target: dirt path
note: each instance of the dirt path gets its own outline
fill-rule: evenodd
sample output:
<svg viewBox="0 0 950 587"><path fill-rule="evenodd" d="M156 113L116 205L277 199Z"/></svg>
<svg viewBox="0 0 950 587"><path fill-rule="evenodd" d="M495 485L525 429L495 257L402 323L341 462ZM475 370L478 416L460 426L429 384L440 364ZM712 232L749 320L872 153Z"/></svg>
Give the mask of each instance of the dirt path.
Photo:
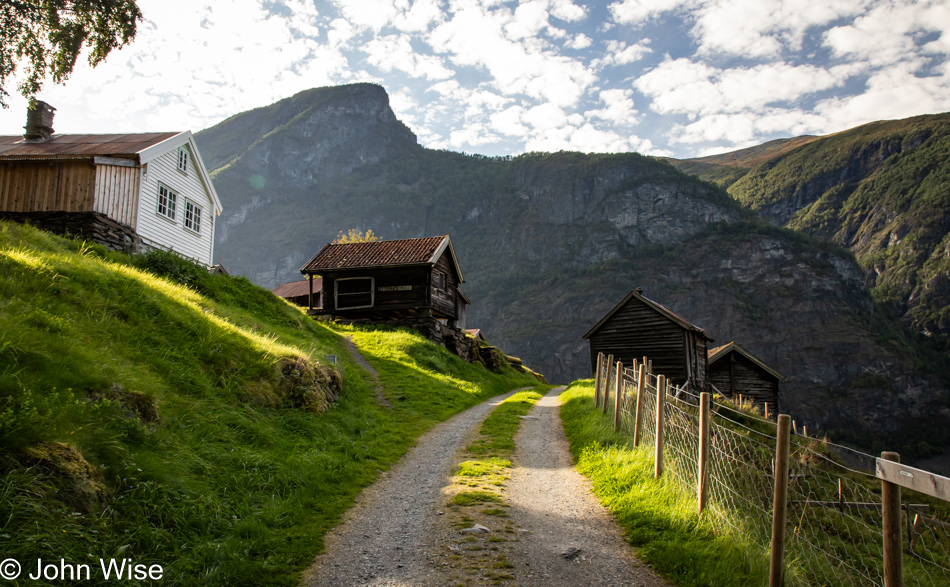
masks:
<svg viewBox="0 0 950 587"><path fill-rule="evenodd" d="M440 491L448 478L462 444L476 426L482 422L496 405L514 393L513 391L471 408L438 425L424 435L402 460L359 496L356 505L345 514L343 523L327 535L325 551L304 574L302 584L308 586L349 586L400 587L430 585L432 563L429 559L434 541L433 530L442 496Z"/></svg>
<svg viewBox="0 0 950 587"><path fill-rule="evenodd" d="M589 482L575 470L559 415L559 395L565 388L558 387L542 398L523 421L516 437L515 467L506 493L511 505L509 514L512 521L523 533L519 541L510 543L508 558L514 566L513 572L517 585L554 587L595 586L663 587L670 585L637 560L609 513L591 493ZM580 549L572 556L565 556L566 549Z"/></svg>
<svg viewBox="0 0 950 587"><path fill-rule="evenodd" d="M383 386L380 384L378 372L374 369L361 353L350 335L344 338L345 344L354 361L358 363L371 376L374 386L374 392L377 402L381 405L388 408L393 408L386 396Z"/></svg>

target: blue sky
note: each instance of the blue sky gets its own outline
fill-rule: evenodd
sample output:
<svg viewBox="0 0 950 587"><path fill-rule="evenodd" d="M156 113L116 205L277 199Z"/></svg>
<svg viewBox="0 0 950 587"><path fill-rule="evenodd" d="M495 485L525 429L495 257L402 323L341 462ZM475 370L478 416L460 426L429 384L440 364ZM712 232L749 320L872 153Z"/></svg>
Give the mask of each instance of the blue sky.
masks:
<svg viewBox="0 0 950 587"><path fill-rule="evenodd" d="M637 152L686 158L746 147L776 138L807 134L829 134L868 122L950 110L950 5L946 1L814 0L618 0L594 3L566 0L495 1L491 0L226 0L139 0L145 18L133 45L113 54L95 70L81 65L64 87L48 84L39 97L57 107L56 132L136 132L206 128L236 113L273 102L307 88L364 81L378 82L388 90L394 111L428 147L494 155L534 151ZM0 111L0 134L20 134L25 118L25 101L13 99L9 110Z"/></svg>

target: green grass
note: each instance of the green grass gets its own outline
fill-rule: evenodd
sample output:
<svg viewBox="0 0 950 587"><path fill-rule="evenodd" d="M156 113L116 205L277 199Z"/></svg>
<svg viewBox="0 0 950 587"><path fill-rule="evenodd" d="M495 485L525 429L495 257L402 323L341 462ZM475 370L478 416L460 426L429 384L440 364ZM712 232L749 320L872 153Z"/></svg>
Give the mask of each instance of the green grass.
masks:
<svg viewBox="0 0 950 587"><path fill-rule="evenodd" d="M697 513L695 496L684 491L670 475L655 480L651 449L634 448L628 436L613 431L612 420L604 417L593 405L593 384L591 380L575 381L562 395L561 417L579 471L591 480L595 495L607 507L624 530L628 541L636 548L641 559L680 587L719 587L761 585L767 584L768 553L757 554L740 537L717 534L706 519Z"/></svg>
<svg viewBox="0 0 950 587"><path fill-rule="evenodd" d="M15 224L0 222L0 552L23 563L40 558L93 563L116 554L165 567L164 585L293 585L321 548L323 537L360 492L405 453L416 437L444 418L497 394L537 381L509 369L500 375L462 361L418 335L402 331L339 330L309 319L299 310L244 279L207 274L158 255L133 258ZM341 397L321 414L295 403L281 368L289 358L320 367L325 355L337 355L344 376ZM393 408L378 405L370 378L348 355L342 338L349 333L378 372ZM44 461L34 456L63 442L85 461ZM169 275L175 282L142 269Z"/></svg>
<svg viewBox="0 0 950 587"><path fill-rule="evenodd" d="M469 506L484 503L503 503L502 497L496 493L489 491L475 490L461 492L453 496L449 503L461 506Z"/></svg>
<svg viewBox="0 0 950 587"><path fill-rule="evenodd" d="M487 458L500 458L510 455L514 448L514 436L517 432L521 422L520 417L527 414L534 405L542 396L537 391L524 391L516 394L507 399L493 411L491 415L484 421L480 430L480 437L467 447L467 452L475 456ZM539 389L550 389L551 386L539 387Z"/></svg>

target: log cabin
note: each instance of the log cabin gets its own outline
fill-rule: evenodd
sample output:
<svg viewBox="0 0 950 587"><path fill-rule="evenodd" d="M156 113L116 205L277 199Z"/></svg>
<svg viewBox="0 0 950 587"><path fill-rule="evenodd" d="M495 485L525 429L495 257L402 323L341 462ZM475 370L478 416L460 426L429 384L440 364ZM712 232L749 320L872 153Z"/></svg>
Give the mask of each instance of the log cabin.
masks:
<svg viewBox="0 0 950 587"><path fill-rule="evenodd" d="M713 341L703 329L689 322L668 308L642 295L642 289L633 290L582 337L589 341L592 373L596 368L596 357L599 352L612 356L627 366L631 365L634 358L641 359L645 356L653 362L653 373L665 375L669 381L678 386L688 383L688 388L695 390L704 390L706 382L707 343Z"/></svg>
<svg viewBox="0 0 950 587"><path fill-rule="evenodd" d="M471 303L459 287L463 280L450 235L436 237L326 245L299 271L312 281L318 276L322 278L323 304L318 308L316 298L311 296L308 313L315 316L327 316L347 320L365 320L384 323L411 317L438 321L453 329L464 328L465 306Z"/></svg>
<svg viewBox="0 0 950 587"><path fill-rule="evenodd" d="M736 398L740 395L745 399L751 400L755 406L762 408L767 401L771 413L778 413L779 405L779 382L786 380L785 376L733 341L709 351L707 378L714 390L725 397Z"/></svg>
<svg viewBox="0 0 950 587"><path fill-rule="evenodd" d="M214 217L221 213L222 207L190 131L130 134L55 134L52 127L54 108L38 100L28 113L24 136L0 136L0 218L30 223L53 232L75 234L101 243L110 248L132 252L158 248L171 251L208 267L212 266L215 222Z"/></svg>

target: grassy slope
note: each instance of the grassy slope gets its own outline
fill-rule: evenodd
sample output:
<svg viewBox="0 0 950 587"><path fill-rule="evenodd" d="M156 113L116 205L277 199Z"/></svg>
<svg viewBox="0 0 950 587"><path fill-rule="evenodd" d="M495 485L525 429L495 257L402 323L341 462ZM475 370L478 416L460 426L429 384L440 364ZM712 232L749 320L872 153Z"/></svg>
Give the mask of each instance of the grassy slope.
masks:
<svg viewBox="0 0 950 587"><path fill-rule="evenodd" d="M653 458L648 449L633 448L628 435L614 432L611 421L593 407L593 381L575 381L562 395L561 418L579 471L592 480L594 494L612 513L625 532L628 540L637 550L638 556L679 587L722 587L767 584L768 555L755 556L751 547L734 536L717 535L706 520L697 513L695 496L685 493L670 475L655 480Z"/></svg>
<svg viewBox="0 0 950 587"><path fill-rule="evenodd" d="M167 585L291 585L322 546L322 538L360 491L406 451L415 438L441 419L484 399L537 380L510 372L498 375L464 362L419 337L405 332L358 331L340 332L308 319L298 310L241 278L205 276L195 286L205 295L134 268L127 257L14 224L0 223L0 484L0 551L25 563L41 558L93 563L120 553L139 562L163 564ZM328 354L339 355L345 372L342 399L323 414L310 413L282 402L279 359L296 355L318 360ZM29 447L52 440L74 446L99 472L108 491L97 508L77 500L71 478L23 456ZM350 360L341 339L350 333L378 372L394 407L387 410L376 403L368 376ZM118 390L156 405L160 420L146 424L109 390Z"/></svg>

